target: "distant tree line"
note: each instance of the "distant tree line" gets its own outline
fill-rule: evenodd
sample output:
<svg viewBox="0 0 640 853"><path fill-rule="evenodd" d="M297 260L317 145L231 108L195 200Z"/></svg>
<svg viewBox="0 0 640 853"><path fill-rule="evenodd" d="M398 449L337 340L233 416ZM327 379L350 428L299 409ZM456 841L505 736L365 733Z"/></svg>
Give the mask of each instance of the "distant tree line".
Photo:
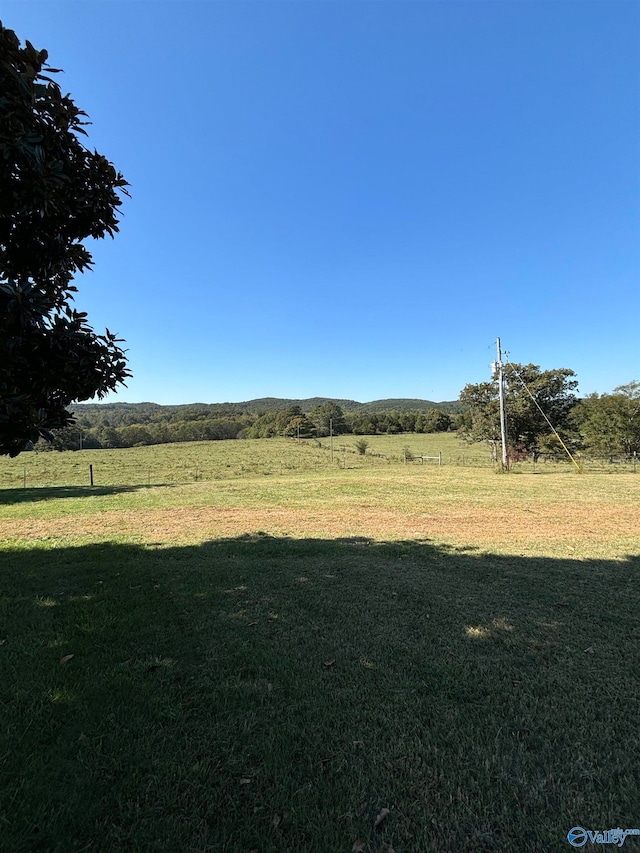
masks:
<svg viewBox="0 0 640 853"><path fill-rule="evenodd" d="M344 413L341 407L330 400L317 406L310 413L304 413L300 407L295 405L282 411L265 413L259 417L246 433L246 437L253 438L273 437L278 435L307 437L327 437L332 431L334 435L349 434L360 435L397 434L405 432L433 433L446 431L456 428L456 417L437 409L430 409L425 412L417 411L389 411L358 413Z"/></svg>
<svg viewBox="0 0 640 853"><path fill-rule="evenodd" d="M436 409L415 412L387 410L363 414L344 412L340 405L332 401L325 401L306 413L298 404L288 405L285 409L253 412L240 411L229 405L224 416L210 417L210 407L203 405L167 407L151 404L134 404L112 407L92 405L81 408L74 425L54 431L52 442L41 440L35 446L36 450L68 450L131 447L177 442L262 438L281 436L305 439L347 434L361 435L394 434L405 432L432 433L456 428L458 417Z"/></svg>
<svg viewBox="0 0 640 853"><path fill-rule="evenodd" d="M484 441L495 459L500 445L498 384L495 376L491 381L465 386L460 395L459 412L448 412L438 407L411 411L403 408L375 410L363 407L347 412L335 401L324 400L306 412L300 404L284 401L284 408L270 407L263 411L244 408L242 404L195 404L187 406L163 406L149 403L78 406L75 424L55 431L51 443L41 439L35 446L36 450L69 450L132 447L178 442L284 437L307 439L349 434L360 436L455 431L464 440L471 442ZM609 394L593 394L580 400L576 395L577 382L574 372L565 368L543 371L536 365L508 365L506 395L509 455L512 462L527 458L559 458L565 454L563 443L571 451L609 459L630 458L640 452L640 382L634 381L616 388Z"/></svg>
<svg viewBox="0 0 640 853"><path fill-rule="evenodd" d="M164 421L138 424L133 423L122 426L114 426L107 424L93 426L88 418L84 417L78 420L75 425L59 430L53 431L53 442L48 442L42 439L34 446L37 451L54 450L106 449L143 446L179 442L221 440L238 438L248 425L246 418L229 419L225 418L192 420L186 421Z"/></svg>

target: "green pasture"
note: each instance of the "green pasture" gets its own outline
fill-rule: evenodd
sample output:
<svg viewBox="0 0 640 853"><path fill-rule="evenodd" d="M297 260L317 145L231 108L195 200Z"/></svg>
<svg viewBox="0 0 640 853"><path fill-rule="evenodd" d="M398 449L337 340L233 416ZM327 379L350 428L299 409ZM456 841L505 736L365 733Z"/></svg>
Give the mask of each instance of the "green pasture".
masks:
<svg viewBox="0 0 640 853"><path fill-rule="evenodd" d="M569 467L547 465L503 475L486 466L402 463L401 450L453 457L455 436L373 437L367 456L324 447L281 440L174 445L114 451L30 454L0 464L0 701L0 852L73 853L100 851L187 853L351 853L503 853L565 850L569 828L640 828L637 752L640 717L640 525L640 478L619 473L574 475ZM623 848L640 851L640 837L629 836ZM87 465L94 464L96 486L87 486ZM23 465L31 478L22 489Z"/></svg>
<svg viewBox="0 0 640 853"><path fill-rule="evenodd" d="M94 485L149 485L207 480L330 470L334 468L361 468L403 464L405 446L416 455L443 455L444 464L466 464L472 466L491 466L490 454L483 444L465 445L450 433L432 435L371 436L367 438L369 446L365 455L358 454L355 445L359 437L351 435L333 437L333 460L330 438L298 442L294 439L259 439L242 441L196 442L169 444L113 450L87 450L72 452L27 452L14 459L0 458L0 488L89 484L89 465L93 466Z"/></svg>
<svg viewBox="0 0 640 853"><path fill-rule="evenodd" d="M341 435L333 437L333 454L329 438L298 442L294 439L267 439L180 443L111 450L87 450L72 452L27 452L14 459L0 458L0 489L45 486L76 486L89 484L92 465L95 486L176 484L207 480L281 475L328 471L333 469L376 468L404 465L405 448L416 457L441 457L443 467L495 468L485 443L468 444L458 439L454 433L434 434L404 434L392 436L365 436ZM528 461L513 466L514 471L544 473L574 470L571 462L567 459L559 462L540 462L535 465ZM611 464L602 460L580 460L586 470L611 473L634 472L634 463ZM439 460L433 458L424 460L415 459L409 465L433 467ZM364 456L357 453L356 443L362 437L370 443Z"/></svg>

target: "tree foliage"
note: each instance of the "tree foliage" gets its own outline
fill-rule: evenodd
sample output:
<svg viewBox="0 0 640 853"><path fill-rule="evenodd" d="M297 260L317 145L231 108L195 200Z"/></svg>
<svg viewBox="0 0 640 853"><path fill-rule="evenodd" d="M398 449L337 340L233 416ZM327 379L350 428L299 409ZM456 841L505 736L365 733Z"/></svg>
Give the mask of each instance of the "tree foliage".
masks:
<svg viewBox="0 0 640 853"><path fill-rule="evenodd" d="M344 413L341 407L333 401L328 401L318 406L310 413L309 418L314 425L319 436L328 436L331 431L336 435L348 432L348 430L345 420Z"/></svg>
<svg viewBox="0 0 640 853"><path fill-rule="evenodd" d="M28 40L23 48L14 32L0 25L0 453L14 456L41 436L50 437L51 428L64 428L73 420L66 408L74 401L103 396L130 376L120 342L109 330L100 336L86 323L86 315L71 307L74 292L73 277L91 267L93 258L82 241L114 235L118 228L117 212L128 184L103 155L87 149L81 141L86 116L52 78L42 73L43 66L50 75L58 71L46 65L47 51L35 49Z"/></svg>
<svg viewBox="0 0 640 853"><path fill-rule="evenodd" d="M446 432L452 428L453 420L449 414L437 409L431 409L424 414L419 414L416 418L414 428L416 432L429 433Z"/></svg>
<svg viewBox="0 0 640 853"><path fill-rule="evenodd" d="M317 428L311 419L311 412L320 407L315 397L304 405L290 400L280 400L282 408L256 409L258 402L168 405L149 403L87 403L74 405L73 411L77 427L83 429L81 438L76 428L52 430L53 442L50 449L110 448L178 442L246 438L268 438L279 436L306 439L317 437ZM338 414L333 424L343 432L358 435L396 434L403 432L438 432L455 428L454 418L438 409L431 408L424 411L390 410L372 411L363 415L353 412L344 413L342 423ZM42 440L37 443L37 450L44 450L46 443ZM330 432L326 419L323 425L325 437Z"/></svg>
<svg viewBox="0 0 640 853"><path fill-rule="evenodd" d="M640 382L634 381L618 387L610 394L593 394L582 400L572 413L572 420L579 432L584 449L591 454L612 458L622 456L628 458L640 452Z"/></svg>
<svg viewBox="0 0 640 853"><path fill-rule="evenodd" d="M574 371L565 368L543 371L536 365L507 364L505 372L507 383L505 402L507 416L508 442L511 455L524 452L536 456L542 453L555 454L561 447L549 423L566 440L571 432L570 413L577 401L574 392L577 387ZM466 385L459 398L468 408L462 419L459 434L471 441L487 441L495 449L501 440L499 409L499 395L497 375L489 382Z"/></svg>

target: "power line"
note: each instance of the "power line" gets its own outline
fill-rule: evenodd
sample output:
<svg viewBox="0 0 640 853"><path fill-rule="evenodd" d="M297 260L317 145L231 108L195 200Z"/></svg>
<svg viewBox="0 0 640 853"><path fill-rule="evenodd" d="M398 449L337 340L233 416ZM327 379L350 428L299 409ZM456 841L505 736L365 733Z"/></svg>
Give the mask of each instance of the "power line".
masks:
<svg viewBox="0 0 640 853"><path fill-rule="evenodd" d="M569 457L579 473L582 473L582 469L569 450L557 431L535 398L520 374L512 364L506 361L507 365L516 376L547 423Z"/></svg>

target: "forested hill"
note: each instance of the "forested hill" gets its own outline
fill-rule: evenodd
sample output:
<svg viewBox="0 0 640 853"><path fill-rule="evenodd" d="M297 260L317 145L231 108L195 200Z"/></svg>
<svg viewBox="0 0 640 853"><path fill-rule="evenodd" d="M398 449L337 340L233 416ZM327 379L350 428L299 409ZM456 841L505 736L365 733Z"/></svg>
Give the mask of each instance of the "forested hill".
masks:
<svg viewBox="0 0 640 853"><path fill-rule="evenodd" d="M75 425L54 432L54 441L49 444L41 439L36 449L63 449L127 447L172 442L289 436L313 438L349 433L357 435L388 434L403 432L438 432L456 428L462 408L460 402L438 403L416 399L388 399L362 403L355 401L318 397L297 400L277 398L264 398L235 403L164 405L153 403L130 403L78 404L72 407L75 418Z"/></svg>
<svg viewBox="0 0 640 853"><path fill-rule="evenodd" d="M318 397L302 399L293 399L266 397L243 402L197 403L178 405L162 405L150 402L134 403L89 403L75 404L72 408L77 417L87 425L95 426L105 424L116 427L133 424L213 418L237 417L244 414L255 415L281 411L297 406L305 413L309 413L326 402L334 403L346 413L407 412L426 412L434 409L451 414L460 413L464 408L459 401L432 402L427 400L402 398L377 400L364 403L352 400Z"/></svg>
<svg viewBox="0 0 640 853"><path fill-rule="evenodd" d="M434 402L426 400L409 398L392 398L372 401L367 403L356 403L358 413L372 413L386 411L421 412L429 411L435 409L450 414L458 414L464 411L466 407L458 401L452 401ZM343 406L345 411L356 411L356 409L351 410L347 406Z"/></svg>

